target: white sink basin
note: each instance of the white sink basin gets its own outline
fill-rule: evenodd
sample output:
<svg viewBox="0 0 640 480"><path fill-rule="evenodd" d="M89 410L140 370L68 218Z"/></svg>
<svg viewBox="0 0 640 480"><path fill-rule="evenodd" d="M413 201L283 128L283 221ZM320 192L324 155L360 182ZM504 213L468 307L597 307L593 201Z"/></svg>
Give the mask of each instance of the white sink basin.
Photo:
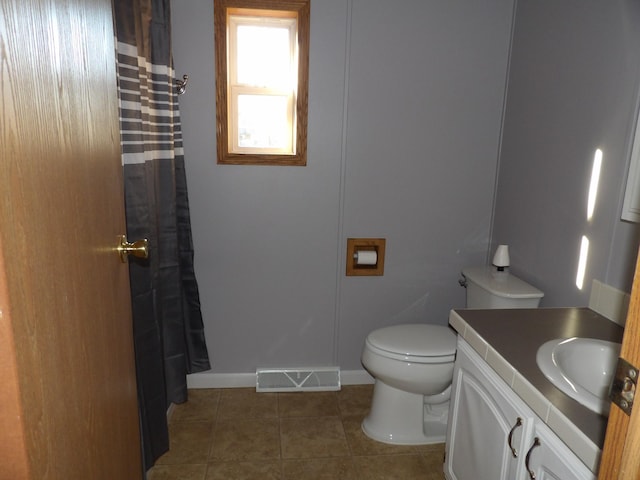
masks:
<svg viewBox="0 0 640 480"><path fill-rule="evenodd" d="M587 338L574 337L567 339L555 339L547 342L538 349L536 361L539 367L545 376L558 388L566 394L594 412L604 415L609 415L610 402L608 398L608 393L616 367L621 345L617 343Z"/></svg>

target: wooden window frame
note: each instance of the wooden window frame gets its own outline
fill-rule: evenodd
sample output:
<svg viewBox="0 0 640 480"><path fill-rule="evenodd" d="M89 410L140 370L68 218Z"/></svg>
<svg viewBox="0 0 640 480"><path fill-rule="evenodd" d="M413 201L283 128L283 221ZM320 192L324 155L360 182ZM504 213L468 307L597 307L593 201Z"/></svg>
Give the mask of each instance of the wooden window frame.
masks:
<svg viewBox="0 0 640 480"><path fill-rule="evenodd" d="M307 137L309 58L310 0L214 0L214 13L216 85L216 122L217 164L304 166L307 160ZM296 101L295 132L295 154L271 154L231 153L229 147L228 129L229 109L227 42L227 16L230 9L241 9L254 10L257 14L266 15L274 11L294 12L297 16L298 26L298 81Z"/></svg>

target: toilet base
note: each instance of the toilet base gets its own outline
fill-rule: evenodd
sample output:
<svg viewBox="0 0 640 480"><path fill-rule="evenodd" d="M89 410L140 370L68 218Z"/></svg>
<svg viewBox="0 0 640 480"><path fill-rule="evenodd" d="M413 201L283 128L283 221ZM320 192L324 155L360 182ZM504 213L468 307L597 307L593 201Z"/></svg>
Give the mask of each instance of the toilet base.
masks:
<svg viewBox="0 0 640 480"><path fill-rule="evenodd" d="M362 431L371 439L385 443L399 445L423 445L445 442L448 413L448 402L435 407L424 404L424 395L398 390L376 379L370 413L362 423Z"/></svg>

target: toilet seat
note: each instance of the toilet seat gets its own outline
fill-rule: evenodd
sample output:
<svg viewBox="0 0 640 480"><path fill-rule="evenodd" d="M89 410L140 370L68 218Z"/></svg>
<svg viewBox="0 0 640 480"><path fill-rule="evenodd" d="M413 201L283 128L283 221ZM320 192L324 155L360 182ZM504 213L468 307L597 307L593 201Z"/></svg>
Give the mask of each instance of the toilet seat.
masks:
<svg viewBox="0 0 640 480"><path fill-rule="evenodd" d="M443 363L455 361L456 343L456 336L450 328L444 326L428 324L406 324L381 328L370 333L366 340L366 344L369 349L378 354L393 359L418 363Z"/></svg>
<svg viewBox="0 0 640 480"><path fill-rule="evenodd" d="M453 363L455 360L455 354L439 356L419 356L389 352L373 346L367 342L366 347L370 352L374 353L386 358L414 364L430 364Z"/></svg>

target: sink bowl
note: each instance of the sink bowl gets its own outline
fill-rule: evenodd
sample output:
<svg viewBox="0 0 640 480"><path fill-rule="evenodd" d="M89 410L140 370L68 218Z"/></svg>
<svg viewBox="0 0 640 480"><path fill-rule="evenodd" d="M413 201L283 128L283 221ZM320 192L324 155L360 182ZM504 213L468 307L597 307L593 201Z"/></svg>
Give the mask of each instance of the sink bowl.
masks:
<svg viewBox="0 0 640 480"><path fill-rule="evenodd" d="M568 339L554 339L543 344L538 350L536 360L539 367L547 379L560 390L586 407L595 412L605 416L609 414L610 402L607 395L614 376L621 345L613 342L588 338L573 337Z"/></svg>

